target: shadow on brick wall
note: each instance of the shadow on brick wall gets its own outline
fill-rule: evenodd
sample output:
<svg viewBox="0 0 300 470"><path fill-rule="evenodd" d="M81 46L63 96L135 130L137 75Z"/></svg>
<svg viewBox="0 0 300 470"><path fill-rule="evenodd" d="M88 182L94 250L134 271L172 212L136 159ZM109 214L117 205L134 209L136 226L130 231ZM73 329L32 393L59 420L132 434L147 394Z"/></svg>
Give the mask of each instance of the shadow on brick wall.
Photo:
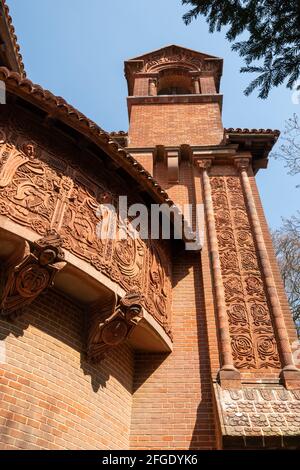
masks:
<svg viewBox="0 0 300 470"><path fill-rule="evenodd" d="M71 360L73 364L80 368L85 376L90 376L92 389L96 394L99 389L105 388L110 376L114 376L125 389L132 393L133 357L133 353L128 346L121 346L110 353L100 364L92 365L86 360L85 347L85 315L84 308L59 292L53 290L42 295L30 305L24 308L23 313L11 321L0 319L0 341L5 341L7 352L8 364L17 367L22 368L22 358L18 359L16 350L20 355L23 347L24 356L31 354L28 361L32 363L32 367L40 368L38 354L49 354L49 359L57 360L63 362L65 353L67 360ZM119 366L120 358L125 358L128 365L126 372ZM131 376L130 381L127 375ZM37 357L32 354L36 353Z"/></svg>

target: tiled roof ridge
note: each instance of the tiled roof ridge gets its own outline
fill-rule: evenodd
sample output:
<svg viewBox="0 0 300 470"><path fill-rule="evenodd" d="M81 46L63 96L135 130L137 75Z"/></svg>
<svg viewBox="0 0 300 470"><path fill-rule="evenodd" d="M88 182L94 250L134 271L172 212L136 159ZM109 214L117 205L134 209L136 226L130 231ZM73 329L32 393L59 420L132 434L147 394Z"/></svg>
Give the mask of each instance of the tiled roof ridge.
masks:
<svg viewBox="0 0 300 470"><path fill-rule="evenodd" d="M248 134L272 134L276 136L278 136L280 135L280 131L277 129L273 130L273 129L266 128L268 129L258 128L260 129L252 128L226 128L224 129L225 133L229 133Z"/></svg>
<svg viewBox="0 0 300 470"><path fill-rule="evenodd" d="M17 37L15 33L15 29L12 22L12 18L9 13L9 8L7 4L6 5L6 0L1 0L3 7L3 9L8 27L15 52L17 60L20 70L22 76L26 78L26 74L22 56L20 52L20 46L19 46Z"/></svg>

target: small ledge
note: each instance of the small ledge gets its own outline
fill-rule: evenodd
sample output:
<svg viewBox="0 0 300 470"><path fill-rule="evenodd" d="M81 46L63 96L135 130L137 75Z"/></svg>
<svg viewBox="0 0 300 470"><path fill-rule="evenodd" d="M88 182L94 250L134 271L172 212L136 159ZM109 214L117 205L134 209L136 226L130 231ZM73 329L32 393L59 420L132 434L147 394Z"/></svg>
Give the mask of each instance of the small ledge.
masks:
<svg viewBox="0 0 300 470"><path fill-rule="evenodd" d="M222 110L223 98L223 94L189 94L185 95L169 95L147 96L131 96L127 98L128 110L130 117L131 109L132 105L145 104L143 105L152 104L168 104L181 103L185 104L190 103L218 103L220 107L220 110Z"/></svg>

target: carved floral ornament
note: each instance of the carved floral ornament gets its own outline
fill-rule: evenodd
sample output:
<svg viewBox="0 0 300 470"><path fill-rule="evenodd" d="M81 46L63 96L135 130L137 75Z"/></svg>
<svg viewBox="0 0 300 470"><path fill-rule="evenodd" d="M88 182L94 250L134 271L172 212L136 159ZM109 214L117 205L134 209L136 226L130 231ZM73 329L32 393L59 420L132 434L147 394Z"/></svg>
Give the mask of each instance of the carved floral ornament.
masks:
<svg viewBox="0 0 300 470"><path fill-rule="evenodd" d="M165 330L170 335L170 318L171 298L170 263L169 256L159 240L144 240L138 237L129 236L125 239L106 237L112 228L127 225L129 230L130 221L115 220L111 213L103 211L100 217L97 212L98 206L109 203L117 204L119 187L117 182L111 181L108 188L105 177L97 176L97 181L90 167L82 163L76 165L72 159L72 151L65 146L61 154L59 142L53 149L49 147L48 141L43 142L39 135L39 130L31 129L29 142L26 124L14 117L12 122L0 124L0 214L38 233L42 239L54 230L60 240L60 246L87 262L117 283L126 291L143 292L143 305ZM16 276L21 276L28 262L36 265L31 271L33 286L32 295L27 297L31 301L52 282L57 260L44 267L38 261L38 254L29 247L27 254L9 278L5 295L1 300L3 312L13 311L12 297L16 291ZM101 221L100 237L96 229ZM25 301L18 298L18 303L25 305ZM30 283L26 274L26 286Z"/></svg>

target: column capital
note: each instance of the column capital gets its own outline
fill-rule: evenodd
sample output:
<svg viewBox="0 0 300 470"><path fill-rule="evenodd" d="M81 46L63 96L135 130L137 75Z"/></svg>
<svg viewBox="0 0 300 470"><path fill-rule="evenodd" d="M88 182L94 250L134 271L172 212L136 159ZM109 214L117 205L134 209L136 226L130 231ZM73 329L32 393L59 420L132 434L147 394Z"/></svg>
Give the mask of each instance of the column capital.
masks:
<svg viewBox="0 0 300 470"><path fill-rule="evenodd" d="M152 96L157 96L157 79L152 77L150 77L149 80L149 95Z"/></svg>
<svg viewBox="0 0 300 470"><path fill-rule="evenodd" d="M208 170L212 165L213 158L199 158L195 160L195 165L201 170Z"/></svg>
<svg viewBox="0 0 300 470"><path fill-rule="evenodd" d="M234 157L234 163L235 165L240 171L245 170L247 171L249 167L251 161L251 157L249 156L244 156L242 157Z"/></svg>
<svg viewBox="0 0 300 470"><path fill-rule="evenodd" d="M197 76L193 76L192 79L192 83L194 88L194 92L197 94L200 94L200 86L199 77Z"/></svg>

